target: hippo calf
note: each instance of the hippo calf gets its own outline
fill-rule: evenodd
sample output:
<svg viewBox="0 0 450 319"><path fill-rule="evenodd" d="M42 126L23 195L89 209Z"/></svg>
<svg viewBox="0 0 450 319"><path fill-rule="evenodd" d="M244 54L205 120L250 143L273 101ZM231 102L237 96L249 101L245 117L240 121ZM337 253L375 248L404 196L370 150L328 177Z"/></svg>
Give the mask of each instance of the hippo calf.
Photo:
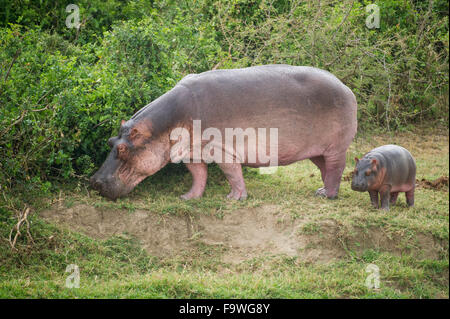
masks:
<svg viewBox="0 0 450 319"><path fill-rule="evenodd" d="M362 159L355 158L356 166L353 175L351 186L352 190L363 192L368 191L372 204L375 208L379 208L379 199L378 194L380 195L381 207L383 209L389 210L389 204L395 204L398 196L398 192L405 192L408 206L414 206L414 197L416 169L415 161L410 152L401 146L393 145L386 145L376 148L365 154Z"/></svg>
<svg viewBox="0 0 450 319"><path fill-rule="evenodd" d="M92 187L108 198L115 199L128 193L143 179L155 173L170 162L183 161L192 175L193 181L191 189L181 197L187 199L201 197L205 188L207 177L207 163L216 162L232 187L228 197L234 199L245 199L247 195L241 165L256 167L287 165L300 160L309 159L320 169L324 187L318 189L315 194L333 199L337 196L345 164L347 148L353 139L357 129L357 102L351 90L329 72L311 67L280 65L268 65L239 69L217 70L186 76L172 89L140 110L127 121L122 121L118 136L108 139L111 151L105 162L90 180ZM266 161L268 150L273 161ZM223 161L223 155L233 160ZM270 138L266 137L269 130ZM179 141L184 136L184 142Z"/></svg>

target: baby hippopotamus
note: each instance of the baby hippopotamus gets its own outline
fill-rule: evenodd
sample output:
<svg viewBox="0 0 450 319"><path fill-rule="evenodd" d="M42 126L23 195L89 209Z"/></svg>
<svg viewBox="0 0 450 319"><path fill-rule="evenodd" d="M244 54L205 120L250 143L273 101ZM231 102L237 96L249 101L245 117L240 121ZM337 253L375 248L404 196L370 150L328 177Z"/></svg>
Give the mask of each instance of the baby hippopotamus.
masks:
<svg viewBox="0 0 450 319"><path fill-rule="evenodd" d="M363 192L368 190L373 206L379 209L379 203L378 194L380 194L381 206L382 209L389 210L389 204L395 204L399 192L405 192L407 205L414 206L414 196L416 169L415 161L410 152L401 146L393 145L386 145L376 148L365 154L362 159L355 158L356 163L356 167L353 173L353 177L351 187L353 190Z"/></svg>

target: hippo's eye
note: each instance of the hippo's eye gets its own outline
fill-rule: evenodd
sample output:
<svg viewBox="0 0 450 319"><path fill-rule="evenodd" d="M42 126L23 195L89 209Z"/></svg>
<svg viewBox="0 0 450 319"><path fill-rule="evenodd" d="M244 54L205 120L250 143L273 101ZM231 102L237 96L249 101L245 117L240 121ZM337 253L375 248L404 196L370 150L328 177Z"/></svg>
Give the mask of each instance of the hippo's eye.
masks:
<svg viewBox="0 0 450 319"><path fill-rule="evenodd" d="M371 170L366 170L365 173L366 176L369 176L371 174Z"/></svg>

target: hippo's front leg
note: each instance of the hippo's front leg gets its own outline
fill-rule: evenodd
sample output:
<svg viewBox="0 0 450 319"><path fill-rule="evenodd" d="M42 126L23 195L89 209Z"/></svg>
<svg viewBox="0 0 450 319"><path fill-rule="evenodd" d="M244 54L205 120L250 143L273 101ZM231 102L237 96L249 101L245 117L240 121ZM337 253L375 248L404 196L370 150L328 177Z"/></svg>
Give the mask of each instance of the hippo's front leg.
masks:
<svg viewBox="0 0 450 319"><path fill-rule="evenodd" d="M390 196L391 186L389 185L384 185L379 189L381 205L381 209L388 210L389 210Z"/></svg>
<svg viewBox="0 0 450 319"><path fill-rule="evenodd" d="M371 202L374 207L374 208L378 209L379 207L379 200L378 191L374 190L370 190L368 191L370 196Z"/></svg>
<svg viewBox="0 0 450 319"><path fill-rule="evenodd" d="M194 198L198 198L202 196L205 189L207 178L207 164L203 163L186 163L186 166L192 175L193 181L192 186L189 192L181 196L182 199L188 200Z"/></svg>
<svg viewBox="0 0 450 319"><path fill-rule="evenodd" d="M227 179L231 186L231 191L226 198L238 200L243 200L247 198L247 193L243 177L241 164L235 163L222 163L218 164L224 173Z"/></svg>

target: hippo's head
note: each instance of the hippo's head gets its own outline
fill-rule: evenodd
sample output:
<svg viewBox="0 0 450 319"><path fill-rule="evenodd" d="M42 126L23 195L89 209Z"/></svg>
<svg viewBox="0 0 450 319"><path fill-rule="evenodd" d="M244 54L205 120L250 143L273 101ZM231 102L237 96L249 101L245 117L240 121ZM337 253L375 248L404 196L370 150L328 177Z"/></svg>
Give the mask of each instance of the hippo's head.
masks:
<svg viewBox="0 0 450 319"><path fill-rule="evenodd" d="M168 163L170 151L169 136L152 136L151 122L145 121L135 122L133 119L127 122L122 121L118 136L111 138L107 141L112 150L99 170L91 177L90 182L91 186L100 192L100 194L110 199L114 200L131 192L135 186L145 178L155 173Z"/></svg>
<svg viewBox="0 0 450 319"><path fill-rule="evenodd" d="M377 181L378 170L377 167L378 163L377 159L362 158L361 160L355 157L356 165L355 169L353 172L353 176L351 186L352 190L357 191L363 192L367 191L372 188Z"/></svg>

